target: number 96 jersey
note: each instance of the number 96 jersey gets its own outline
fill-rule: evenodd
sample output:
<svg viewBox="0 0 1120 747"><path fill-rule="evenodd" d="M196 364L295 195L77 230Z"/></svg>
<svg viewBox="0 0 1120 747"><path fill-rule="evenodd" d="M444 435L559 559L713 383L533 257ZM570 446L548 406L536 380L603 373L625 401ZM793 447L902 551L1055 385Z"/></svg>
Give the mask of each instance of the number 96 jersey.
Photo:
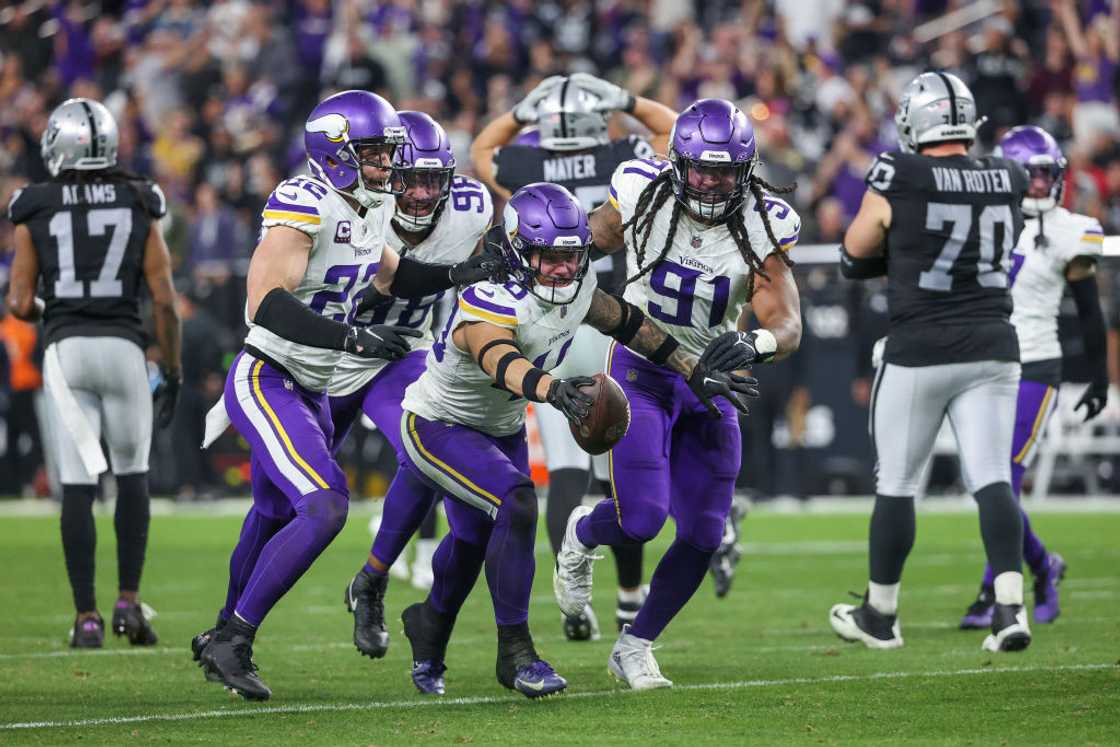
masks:
<svg viewBox="0 0 1120 747"><path fill-rule="evenodd" d="M262 213L262 232L274 226L284 226L298 230L311 238L312 242L305 274L292 293L315 312L339 322L352 323L358 290L367 286L377 273L385 243L385 222L379 209L375 207L362 216L339 194L317 179L306 177L295 177L282 182L271 194ZM247 316L248 332L245 343L285 368L303 387L318 392L326 392L335 366L343 355L341 351L298 344L250 321Z"/></svg>
<svg viewBox="0 0 1120 747"><path fill-rule="evenodd" d="M493 213L492 198L484 186L471 177L457 176L453 179L450 195L431 233L420 243L410 247L398 234L392 222L396 202L388 199L381 208L385 226L384 232L389 246L402 255L421 262L440 264L456 264L469 258L489 226ZM354 319L355 325L387 324L404 326L419 330L424 334L419 338L406 338L413 350L429 348L432 342L433 308L443 296L442 292L415 299L395 298ZM331 380L328 390L332 396L343 396L357 391L381 371L388 362L380 359L363 358L350 354L342 354ZM364 288L356 294L355 306L361 303L361 297L368 291Z"/></svg>
<svg viewBox="0 0 1120 747"><path fill-rule="evenodd" d="M693 220L682 209L672 244L665 256L655 267L625 289L624 298L641 308L654 324L677 339L684 350L699 357L710 342L722 333L736 329L743 307L748 303L747 282L750 270L726 224L707 225ZM742 207L745 227L752 251L763 260L774 251L761 218L760 210L765 210L781 251L789 251L797 243L800 229L799 215L783 200L767 194L761 207L749 193ZM669 165L664 160L635 159L622 163L615 172L610 186L610 202L620 212L623 223L631 220L641 193ZM669 229L675 198L669 197L655 216L644 254L643 267L653 262L663 249ZM628 278L640 272L631 230L625 232Z"/></svg>
<svg viewBox="0 0 1120 747"><path fill-rule="evenodd" d="M493 436L506 436L518 432L524 424L527 401L496 385L467 351L458 349L452 338L453 331L462 323L483 322L511 330L521 353L540 369L552 370L564 360L581 322L588 312L596 286L595 273L588 273L573 301L563 305L548 303L512 282L502 285L484 282L467 287L459 296L458 303L428 355L425 372L406 391L402 409L430 420L439 420L473 428Z"/></svg>

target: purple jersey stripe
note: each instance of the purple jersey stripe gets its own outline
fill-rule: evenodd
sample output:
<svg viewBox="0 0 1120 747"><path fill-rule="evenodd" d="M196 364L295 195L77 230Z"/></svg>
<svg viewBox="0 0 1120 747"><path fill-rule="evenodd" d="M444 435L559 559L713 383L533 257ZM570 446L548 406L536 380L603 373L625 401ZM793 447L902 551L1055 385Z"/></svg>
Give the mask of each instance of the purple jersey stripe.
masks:
<svg viewBox="0 0 1120 747"><path fill-rule="evenodd" d="M469 286L463 293L463 299L470 305L499 314L516 318L517 313L515 308L502 305L488 301L481 297L476 291L475 286Z"/></svg>
<svg viewBox="0 0 1120 747"><path fill-rule="evenodd" d="M656 179L657 175L656 173L651 173L636 167L627 167L623 169L623 174L633 173L638 174L652 181Z"/></svg>
<svg viewBox="0 0 1120 747"><path fill-rule="evenodd" d="M289 211L302 213L312 215L319 215L318 209L314 207L303 206L280 201L274 192L267 201L266 209Z"/></svg>

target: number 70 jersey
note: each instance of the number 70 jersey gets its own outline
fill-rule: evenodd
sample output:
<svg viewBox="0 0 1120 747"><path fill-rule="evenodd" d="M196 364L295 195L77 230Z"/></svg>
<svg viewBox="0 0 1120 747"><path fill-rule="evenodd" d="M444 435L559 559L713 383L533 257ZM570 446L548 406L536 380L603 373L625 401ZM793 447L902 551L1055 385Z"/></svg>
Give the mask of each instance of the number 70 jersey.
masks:
<svg viewBox="0 0 1120 747"><path fill-rule="evenodd" d="M1008 275L1011 253L1024 226L1020 203L1027 189L1027 174L1016 162L996 157L978 158L962 155L939 157L892 152L880 154L866 177L868 188L886 198L892 210L887 237L889 332L884 360L905 367L988 360L1017 361L1019 357L1017 338L1009 320L1012 306Z"/></svg>
<svg viewBox="0 0 1120 747"><path fill-rule="evenodd" d="M661 329L675 337L686 352L699 356L711 341L724 332L736 329L743 308L748 302L747 287L750 268L726 224L707 225L693 220L682 210L672 244L664 258L651 270L624 290L625 299L637 306ZM631 219L642 191L669 165L666 161L647 159L635 159L622 163L615 172L610 186L610 202L620 213L623 224ZM777 197L766 195L761 209L765 210L781 251L789 251L798 242L801 219L790 205ZM751 249L762 260L775 251L766 232L757 202L749 193L741 209ZM657 258L664 247L674 206L674 198L670 197L656 214L646 247L642 267L647 266ZM627 277L637 275L639 268L631 230L626 229Z"/></svg>

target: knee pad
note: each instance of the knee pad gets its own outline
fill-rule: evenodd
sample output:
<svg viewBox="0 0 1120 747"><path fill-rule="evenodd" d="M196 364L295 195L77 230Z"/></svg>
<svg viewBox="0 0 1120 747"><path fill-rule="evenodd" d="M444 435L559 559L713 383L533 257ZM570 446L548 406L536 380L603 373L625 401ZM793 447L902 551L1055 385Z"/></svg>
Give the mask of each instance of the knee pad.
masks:
<svg viewBox="0 0 1120 747"><path fill-rule="evenodd" d="M704 516L694 521L691 526L685 527L678 524L677 538L703 552L714 553L719 547L722 541L726 521L716 517Z"/></svg>
<svg viewBox="0 0 1120 747"><path fill-rule="evenodd" d="M623 533L637 543L645 543L655 538L662 528L668 516L668 511L654 507L645 507L645 510L629 512L620 511L620 522Z"/></svg>
<svg viewBox="0 0 1120 747"><path fill-rule="evenodd" d="M538 516L538 500L534 489L529 486L521 486L508 493L503 502L502 510L508 513L511 528L522 533L535 533Z"/></svg>
<svg viewBox="0 0 1120 747"><path fill-rule="evenodd" d="M304 497L302 512L326 533L333 537L342 529L345 524L348 513L348 500L346 496L330 490L321 490Z"/></svg>

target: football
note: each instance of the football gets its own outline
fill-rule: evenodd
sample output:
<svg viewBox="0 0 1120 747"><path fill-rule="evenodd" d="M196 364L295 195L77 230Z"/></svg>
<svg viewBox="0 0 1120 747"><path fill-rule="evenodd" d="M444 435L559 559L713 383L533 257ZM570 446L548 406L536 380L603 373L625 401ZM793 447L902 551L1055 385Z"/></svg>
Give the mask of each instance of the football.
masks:
<svg viewBox="0 0 1120 747"><path fill-rule="evenodd" d="M598 373L593 376L595 383L582 389L594 399L591 411L586 419L579 426L569 423L572 434L579 446L592 455L603 454L612 448L627 432L630 422L630 409L628 400L618 383L604 373Z"/></svg>

